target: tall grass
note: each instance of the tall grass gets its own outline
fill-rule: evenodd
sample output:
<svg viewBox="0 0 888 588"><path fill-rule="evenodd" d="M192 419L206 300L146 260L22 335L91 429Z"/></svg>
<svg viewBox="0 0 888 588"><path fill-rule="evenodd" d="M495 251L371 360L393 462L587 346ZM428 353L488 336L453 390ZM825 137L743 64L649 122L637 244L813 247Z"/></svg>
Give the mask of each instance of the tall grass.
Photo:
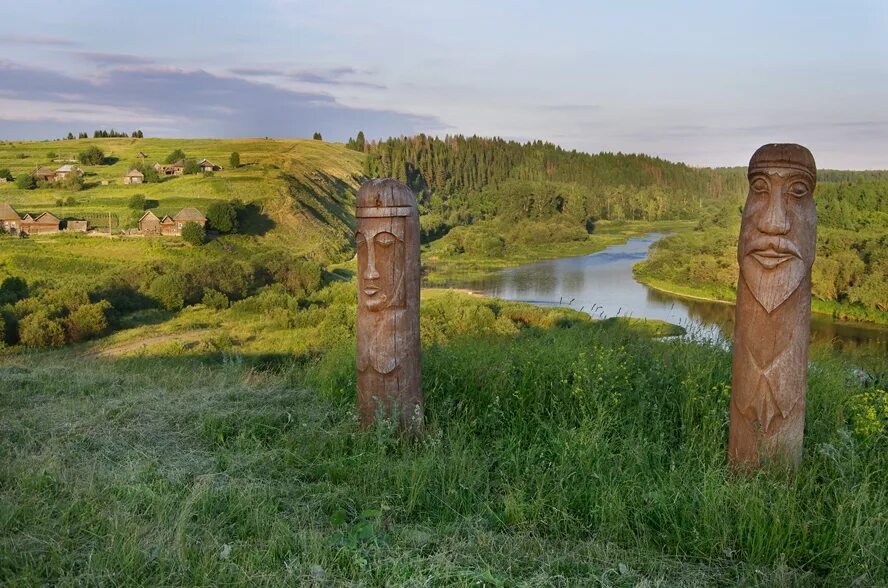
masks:
<svg viewBox="0 0 888 588"><path fill-rule="evenodd" d="M296 364L285 356L249 356L231 350L217 354L82 361L72 351L10 356L0 366L0 582L77 584L410 585L849 585L885 585L888 580L888 433L883 426L859 428L861 394L886 386L884 367L863 385L844 362L819 357L810 372L808 432L803 469L795 476L770 471L753 477L731 475L726 467L726 424L731 359L722 348L644 339L621 324L555 319L539 308L524 313L489 301L474 301L495 311L488 329L467 332L448 319L425 341L423 385L427 400L428 434L418 442L402 442L385 427L359 433L353 411L354 353L347 327L317 360Z"/></svg>

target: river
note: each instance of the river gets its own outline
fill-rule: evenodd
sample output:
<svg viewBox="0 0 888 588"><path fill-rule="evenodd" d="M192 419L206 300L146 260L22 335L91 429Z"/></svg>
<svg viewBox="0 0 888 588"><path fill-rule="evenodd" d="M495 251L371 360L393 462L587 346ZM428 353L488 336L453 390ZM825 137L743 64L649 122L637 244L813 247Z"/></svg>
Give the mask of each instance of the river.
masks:
<svg viewBox="0 0 888 588"><path fill-rule="evenodd" d="M685 327L692 338L711 340L729 339L732 333L734 307L730 304L684 298L657 291L636 281L632 273L632 265L646 258L650 246L665 235L653 233L641 238L635 238L590 255L542 261L503 270L483 278L450 285L476 291L488 296L546 306L568 306L599 318L618 316L659 319ZM888 328L866 324L835 321L828 317L815 314L812 318L812 344L827 344L839 350L857 349L888 353Z"/></svg>

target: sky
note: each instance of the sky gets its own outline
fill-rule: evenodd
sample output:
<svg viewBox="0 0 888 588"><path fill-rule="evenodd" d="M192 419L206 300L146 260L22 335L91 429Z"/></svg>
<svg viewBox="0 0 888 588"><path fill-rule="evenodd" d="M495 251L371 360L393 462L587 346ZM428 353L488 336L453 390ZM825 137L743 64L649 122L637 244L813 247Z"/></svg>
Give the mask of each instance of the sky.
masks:
<svg viewBox="0 0 888 588"><path fill-rule="evenodd" d="M218 1L29 0L4 4L0 26L0 139L40 139L102 128L143 131L147 137L307 137L318 130L326 140L343 141L362 129L369 139L415 133L496 136L523 141L540 139L587 152L642 152L698 166L745 165L755 148L766 142L798 142L810 147L821 168L888 169L888 1L672 1L490 0L406 1L284 0Z"/></svg>

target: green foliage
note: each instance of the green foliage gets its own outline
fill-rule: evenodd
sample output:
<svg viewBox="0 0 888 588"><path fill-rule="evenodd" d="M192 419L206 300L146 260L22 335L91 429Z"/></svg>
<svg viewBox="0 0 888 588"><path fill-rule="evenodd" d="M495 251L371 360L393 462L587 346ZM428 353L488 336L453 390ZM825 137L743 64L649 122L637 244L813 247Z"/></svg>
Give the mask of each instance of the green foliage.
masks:
<svg viewBox="0 0 888 588"><path fill-rule="evenodd" d="M42 310L38 310L22 318L19 324L19 337L22 344L28 347L37 348L59 347L65 344L65 332L60 322L49 317L48 313Z"/></svg>
<svg viewBox="0 0 888 588"><path fill-rule="evenodd" d="M322 140L322 136L320 132L314 132L313 135L313 140Z"/></svg>
<svg viewBox="0 0 888 588"><path fill-rule="evenodd" d="M69 314L67 321L68 340L75 343L95 338L105 334L109 327L108 315L112 308L110 302L103 300L94 304L83 304Z"/></svg>
<svg viewBox="0 0 888 588"><path fill-rule="evenodd" d="M10 182L14 181L14 178L9 168L0 168L0 178L6 179L9 183Z"/></svg>
<svg viewBox="0 0 888 588"><path fill-rule="evenodd" d="M229 159L229 166L233 169L238 169L241 165L240 154L237 152L231 152Z"/></svg>
<svg viewBox="0 0 888 588"><path fill-rule="evenodd" d="M180 310L184 307L189 290L189 286L185 279L176 272L159 276L152 281L149 290L149 294L153 298L166 310L175 311Z"/></svg>
<svg viewBox="0 0 888 588"><path fill-rule="evenodd" d="M238 226L238 211L233 202L214 202L208 208L206 214L210 227L222 233L230 233L237 232Z"/></svg>
<svg viewBox="0 0 888 588"><path fill-rule="evenodd" d="M164 160L166 164L172 164L186 159L186 153L181 149L177 148L170 153Z"/></svg>
<svg viewBox="0 0 888 588"><path fill-rule="evenodd" d="M51 161L56 159L59 155L54 151L50 151L46 153L46 157Z"/></svg>
<svg viewBox="0 0 888 588"><path fill-rule="evenodd" d="M197 223L193 222L187 222L183 227L181 233L182 239L186 242L192 245L197 246L204 244L206 241L206 233L204 227Z"/></svg>
<svg viewBox="0 0 888 588"><path fill-rule="evenodd" d="M253 257L253 261L266 283L278 283L282 285L291 293L298 295L311 294L319 289L322 281L322 270L320 265L316 262L292 256L282 251L270 251Z"/></svg>
<svg viewBox="0 0 888 588"><path fill-rule="evenodd" d="M222 310L228 308L230 304L228 297L223 293L208 287L204 291L202 303L207 306L218 310Z"/></svg>
<svg viewBox="0 0 888 588"><path fill-rule="evenodd" d="M28 286L24 279L15 276L11 276L5 278L0 285L0 306L8 304L13 304L28 296L29 291Z"/></svg>
<svg viewBox="0 0 888 588"><path fill-rule="evenodd" d="M37 188L37 182L31 175L27 174L20 174L15 181L17 188L24 190L31 190Z"/></svg>
<svg viewBox="0 0 888 588"><path fill-rule="evenodd" d="M191 158L185 160L185 166L183 172L186 175L191 175L199 173L201 171L200 169L199 162L195 159L189 159Z"/></svg>
<svg viewBox="0 0 888 588"><path fill-rule="evenodd" d="M135 211L144 211L146 203L146 198L144 194L134 194L128 199L127 207Z"/></svg>
<svg viewBox="0 0 888 588"><path fill-rule="evenodd" d="M101 165L105 163L105 154L100 148L94 145L90 145L87 149L79 153L78 160L82 165Z"/></svg>
<svg viewBox="0 0 888 588"><path fill-rule="evenodd" d="M84 189L84 179L80 174L76 173L69 174L63 179L52 183L51 187L60 189L70 191L79 191ZM69 200L73 200L73 197L68 197ZM48 183L45 187L50 187Z"/></svg>

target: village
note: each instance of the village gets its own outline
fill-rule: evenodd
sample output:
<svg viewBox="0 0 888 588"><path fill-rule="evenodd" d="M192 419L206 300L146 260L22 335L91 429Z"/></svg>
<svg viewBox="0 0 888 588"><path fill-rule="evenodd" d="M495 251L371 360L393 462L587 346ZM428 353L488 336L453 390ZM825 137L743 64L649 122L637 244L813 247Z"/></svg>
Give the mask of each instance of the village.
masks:
<svg viewBox="0 0 888 588"><path fill-rule="evenodd" d="M38 214L27 213L22 215L9 204L0 202L0 232L25 237L35 235L47 235L63 233L112 234L112 228L110 220L104 228L94 227L89 219L71 218L64 219L49 211L44 211ZM125 236L181 236L186 223L195 223L205 230L208 220L203 212L193 207L186 207L173 216L168 214L161 217L148 209L138 220L136 228L121 230L118 234ZM73 177L82 178L85 172L76 165L66 163L54 170L44 166L38 166L27 175L39 185L65 182ZM189 163L184 158L167 164L155 163L151 168L161 177L185 176ZM123 185L137 185L147 183L145 175L136 165L122 179ZM219 171L223 168L205 158L196 163L196 167L204 174ZM142 150L136 155L141 162L148 156ZM1 175L0 183L7 183L12 179ZM101 186L109 185L109 180L101 180Z"/></svg>

